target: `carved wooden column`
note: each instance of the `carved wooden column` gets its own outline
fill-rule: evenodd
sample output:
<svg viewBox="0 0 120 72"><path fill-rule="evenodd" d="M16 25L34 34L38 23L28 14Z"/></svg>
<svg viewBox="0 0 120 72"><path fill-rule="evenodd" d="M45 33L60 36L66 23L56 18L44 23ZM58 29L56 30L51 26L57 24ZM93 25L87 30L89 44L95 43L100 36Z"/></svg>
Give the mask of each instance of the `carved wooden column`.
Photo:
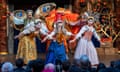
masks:
<svg viewBox="0 0 120 72"><path fill-rule="evenodd" d="M0 54L7 54L7 30L6 17L6 11L7 13L6 9L6 5L5 0L0 0Z"/></svg>

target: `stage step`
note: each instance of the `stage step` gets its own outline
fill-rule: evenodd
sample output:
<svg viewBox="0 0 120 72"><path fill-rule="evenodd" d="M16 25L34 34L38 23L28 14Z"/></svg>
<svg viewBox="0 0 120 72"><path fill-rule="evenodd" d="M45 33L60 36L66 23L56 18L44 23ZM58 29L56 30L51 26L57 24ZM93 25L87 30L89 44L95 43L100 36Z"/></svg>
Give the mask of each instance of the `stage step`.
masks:
<svg viewBox="0 0 120 72"><path fill-rule="evenodd" d="M105 47L107 48L100 47L102 48L97 48L97 51L98 55L112 55L117 54L117 49L112 47L110 48Z"/></svg>

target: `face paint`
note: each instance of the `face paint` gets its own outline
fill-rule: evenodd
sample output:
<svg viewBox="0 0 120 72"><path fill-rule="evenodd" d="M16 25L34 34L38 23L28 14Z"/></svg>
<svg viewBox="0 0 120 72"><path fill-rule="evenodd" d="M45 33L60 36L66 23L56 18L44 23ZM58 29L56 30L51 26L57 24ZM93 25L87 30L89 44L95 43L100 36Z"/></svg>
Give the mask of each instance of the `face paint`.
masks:
<svg viewBox="0 0 120 72"><path fill-rule="evenodd" d="M88 21L89 24L93 24L94 22L95 21L91 19L89 20Z"/></svg>

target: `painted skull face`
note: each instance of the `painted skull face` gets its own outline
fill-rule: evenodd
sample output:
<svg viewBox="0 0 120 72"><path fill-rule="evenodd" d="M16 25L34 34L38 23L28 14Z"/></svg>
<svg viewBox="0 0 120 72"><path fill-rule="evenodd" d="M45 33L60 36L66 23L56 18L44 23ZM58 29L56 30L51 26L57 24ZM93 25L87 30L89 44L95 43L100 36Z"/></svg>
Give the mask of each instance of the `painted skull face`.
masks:
<svg viewBox="0 0 120 72"><path fill-rule="evenodd" d="M94 18L88 18L88 24L94 24Z"/></svg>
<svg viewBox="0 0 120 72"><path fill-rule="evenodd" d="M41 22L38 22L35 26L36 28L40 28L41 26Z"/></svg>

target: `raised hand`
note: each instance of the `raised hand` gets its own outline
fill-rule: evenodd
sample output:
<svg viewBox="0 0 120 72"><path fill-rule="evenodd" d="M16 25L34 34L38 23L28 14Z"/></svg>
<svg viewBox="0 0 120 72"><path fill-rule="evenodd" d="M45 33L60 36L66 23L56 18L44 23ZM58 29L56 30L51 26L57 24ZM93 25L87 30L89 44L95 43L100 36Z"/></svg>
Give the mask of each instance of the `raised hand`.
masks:
<svg viewBox="0 0 120 72"><path fill-rule="evenodd" d="M21 32L20 34L15 36L14 39L20 38L24 36L23 32L22 34Z"/></svg>
<svg viewBox="0 0 120 72"><path fill-rule="evenodd" d="M14 16L14 12L13 14L11 11L10 16Z"/></svg>
<svg viewBox="0 0 120 72"><path fill-rule="evenodd" d="M105 45L105 43L101 42L100 43L101 45Z"/></svg>
<svg viewBox="0 0 120 72"><path fill-rule="evenodd" d="M42 43L46 41L48 37L47 35L43 40L41 40Z"/></svg>
<svg viewBox="0 0 120 72"><path fill-rule="evenodd" d="M74 40L70 40L69 43L71 43L75 42L76 39L72 39Z"/></svg>
<svg viewBox="0 0 120 72"><path fill-rule="evenodd" d="M17 35L13 38L15 39L19 38L19 35Z"/></svg>

